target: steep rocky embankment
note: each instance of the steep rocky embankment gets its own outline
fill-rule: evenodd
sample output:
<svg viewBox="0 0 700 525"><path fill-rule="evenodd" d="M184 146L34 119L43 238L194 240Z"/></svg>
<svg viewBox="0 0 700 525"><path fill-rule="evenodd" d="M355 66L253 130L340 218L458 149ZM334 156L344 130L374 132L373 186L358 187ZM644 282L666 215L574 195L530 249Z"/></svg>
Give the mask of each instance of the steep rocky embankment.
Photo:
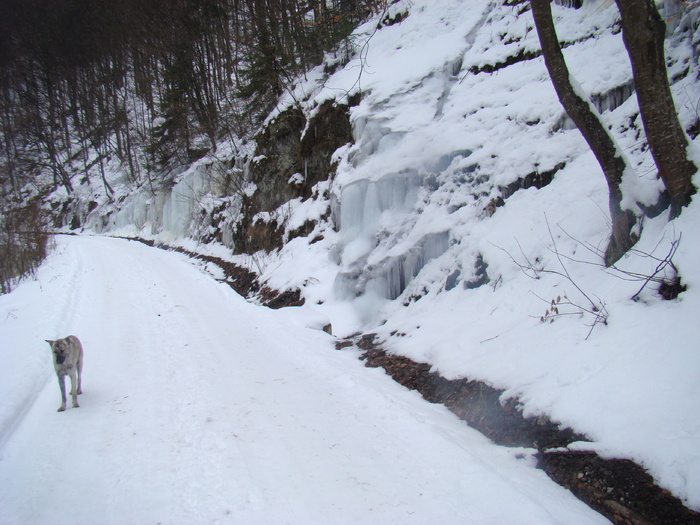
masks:
<svg viewBox="0 0 700 525"><path fill-rule="evenodd" d="M319 182L328 181L334 174L338 163L332 159L335 151L353 140L347 105L328 100L307 117L298 107L292 107L282 112L269 122L256 137L257 146L249 170L249 180L255 187L255 191L243 198L242 219L237 228L234 240L236 253L254 253L262 250L269 252L279 249L293 237L308 235L313 229L313 225L305 224L285 235L286 218L280 209L289 202L296 199L307 200L318 196L313 193Z"/></svg>

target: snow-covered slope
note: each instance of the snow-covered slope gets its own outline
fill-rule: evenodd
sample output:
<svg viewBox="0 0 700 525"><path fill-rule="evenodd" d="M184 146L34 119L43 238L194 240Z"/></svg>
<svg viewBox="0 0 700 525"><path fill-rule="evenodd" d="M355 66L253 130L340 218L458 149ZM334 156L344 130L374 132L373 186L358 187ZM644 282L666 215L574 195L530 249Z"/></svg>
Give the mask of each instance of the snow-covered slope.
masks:
<svg viewBox="0 0 700 525"><path fill-rule="evenodd" d="M3 336L0 394L3 400L0 427L0 524L244 523L248 524L439 523L603 523L607 522L535 468L525 451L510 451L493 445L440 406L428 404L377 370L365 369L354 353L333 351L333 339L322 331L303 328L302 316L251 305L180 256L128 241L88 237L59 239L58 248L33 281L0 298L0 324ZM50 352L43 338L79 333L86 350L81 408L56 413L60 393L50 370Z"/></svg>
<svg viewBox="0 0 700 525"><path fill-rule="evenodd" d="M355 57L343 66L334 56L304 77L268 119L296 105L310 116L328 99L345 102L361 92L361 101L349 109L355 142L337 150L338 171L333 179L319 184L314 199L287 202L277 213L291 232L313 219L315 226L308 236L296 237L277 252L237 256L274 289L300 288L309 306L329 317L338 337L361 331L378 332L387 349L430 363L445 376L482 379L520 398L527 414L545 413L592 438L590 447L605 455L630 458L647 467L658 483L700 510L700 420L695 416L700 399L700 354L697 349L700 269L699 205L695 202L671 223L664 215L644 221L637 249L608 271L599 264L609 233L607 188L601 170L577 130L567 122L544 67L527 2L476 0L399 0L355 32ZM627 203L653 204L661 188L645 139L635 96L631 95L631 70L618 28L616 4L610 0L586 0L580 10L553 5L557 28L571 72L594 100L636 172L623 182ZM234 226L241 197L207 193L217 159L204 159L181 175L174 194L127 197L117 211L102 203L87 222L93 230L136 233L171 242L190 242L179 237L202 235L202 215L224 206ZM682 125L697 128L699 118L698 3L660 2L675 33L668 38L669 73ZM632 298L679 240L673 261L688 289L675 300L662 301L651 282L633 302ZM233 147L222 144L217 155L235 157ZM674 278L671 265L656 277ZM199 247L222 254L221 246Z"/></svg>
<svg viewBox="0 0 700 525"><path fill-rule="evenodd" d="M385 18L402 21L378 29L375 19L359 30L362 49L356 59L321 83L312 74L290 99L305 100L311 109L321 101L362 90L362 102L351 110L356 143L337 152L340 167L331 187L333 220L306 238L294 239L275 257L268 257L265 278L275 287L299 286L312 303L321 303L340 336L359 330L377 331L388 349L433 365L446 376L484 379L522 400L526 414L546 414L589 435L600 454L634 459L648 469L657 480L696 509L700 508L700 423L694 414L700 401L700 354L697 350L700 252L696 229L700 212L697 202L670 224L664 214L642 224L642 240L617 266L623 271L603 269L600 258L609 234L606 185L600 169L578 131L568 124L547 76L527 2L397 2ZM595 101L636 171L624 183L627 201L653 205L661 188L645 141L635 96L631 96L631 69L616 22L618 14L613 1L587 1L580 10L553 5L557 27L572 74ZM689 129L699 117L697 12L668 18L676 33L668 39L669 72L682 124ZM662 301L651 282L635 301L631 300L677 241L681 241L673 261L688 288L676 301ZM290 222L301 224L308 207L300 206ZM552 312L551 302L574 303ZM674 278L671 266L656 277Z"/></svg>

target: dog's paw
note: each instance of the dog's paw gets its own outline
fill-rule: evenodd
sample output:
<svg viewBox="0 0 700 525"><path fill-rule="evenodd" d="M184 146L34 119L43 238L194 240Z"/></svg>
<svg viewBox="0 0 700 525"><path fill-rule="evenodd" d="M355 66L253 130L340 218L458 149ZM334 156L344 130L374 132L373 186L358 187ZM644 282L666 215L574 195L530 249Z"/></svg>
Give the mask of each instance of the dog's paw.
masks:
<svg viewBox="0 0 700 525"><path fill-rule="evenodd" d="M65 406L61 406L57 411L58 412L66 411L65 410Z"/></svg>

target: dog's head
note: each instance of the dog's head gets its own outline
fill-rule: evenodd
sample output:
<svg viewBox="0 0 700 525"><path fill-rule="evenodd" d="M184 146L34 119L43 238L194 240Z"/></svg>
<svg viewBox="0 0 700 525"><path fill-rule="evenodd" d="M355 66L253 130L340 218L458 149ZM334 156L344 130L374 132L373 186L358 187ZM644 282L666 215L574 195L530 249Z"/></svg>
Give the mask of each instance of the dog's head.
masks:
<svg viewBox="0 0 700 525"><path fill-rule="evenodd" d="M47 340L45 341L51 346L52 352L54 355L54 360L56 364L62 364L65 360L68 353L68 344L64 339L54 340L55 341Z"/></svg>

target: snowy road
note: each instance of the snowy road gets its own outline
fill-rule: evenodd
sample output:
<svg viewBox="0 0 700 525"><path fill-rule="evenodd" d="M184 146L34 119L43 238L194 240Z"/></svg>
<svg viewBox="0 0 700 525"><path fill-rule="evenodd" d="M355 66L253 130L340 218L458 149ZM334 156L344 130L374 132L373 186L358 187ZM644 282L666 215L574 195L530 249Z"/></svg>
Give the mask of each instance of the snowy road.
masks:
<svg viewBox="0 0 700 525"><path fill-rule="evenodd" d="M430 404L391 381L381 370L365 368L352 351L335 351L332 336L304 327L298 316L251 305L181 256L127 241L95 237L61 237L56 252L36 277L0 300L1 352L6 365L0 369L0 524L180 523L301 524L369 523L582 524L607 522L533 467L532 459L493 445L441 407ZM81 408L56 413L60 400L45 340L70 334L79 335L86 350Z"/></svg>

